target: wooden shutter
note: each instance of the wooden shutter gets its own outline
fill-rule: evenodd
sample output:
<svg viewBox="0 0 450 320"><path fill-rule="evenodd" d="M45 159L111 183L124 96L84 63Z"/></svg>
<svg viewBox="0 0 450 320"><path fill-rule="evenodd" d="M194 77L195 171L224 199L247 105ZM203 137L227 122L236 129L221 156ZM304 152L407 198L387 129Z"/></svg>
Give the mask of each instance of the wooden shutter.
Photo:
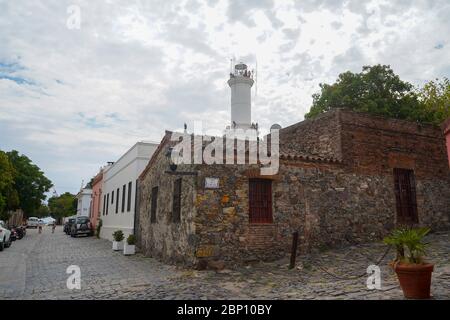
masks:
<svg viewBox="0 0 450 320"><path fill-rule="evenodd" d="M121 212L123 213L125 211L125 207L126 193L126 185L123 185L122 192L122 203Z"/></svg>
<svg viewBox="0 0 450 320"><path fill-rule="evenodd" d="M249 179L249 223L273 223L272 206L272 181L264 179Z"/></svg>
<svg viewBox="0 0 450 320"><path fill-rule="evenodd" d="M106 215L108 215L109 211L108 213L109 209L108 211L109 207L109 194L108 192L107 197L106 211Z"/></svg>
<svg viewBox="0 0 450 320"><path fill-rule="evenodd" d="M103 198L103 210L102 215L105 215L105 211L106 201L106 195L104 195Z"/></svg>
<svg viewBox="0 0 450 320"><path fill-rule="evenodd" d="M127 211L128 213L131 209L131 198L132 186L132 182L129 182L128 185L128 194Z"/></svg>
<svg viewBox="0 0 450 320"><path fill-rule="evenodd" d="M115 212L117 215L119 208L119 196L120 190L121 189L117 188L116 193L116 205Z"/></svg>
<svg viewBox="0 0 450 320"><path fill-rule="evenodd" d="M394 171L395 195L396 197L397 221L397 225L410 225L418 222L416 194L415 181L414 174L413 170L395 168Z"/></svg>
<svg viewBox="0 0 450 320"><path fill-rule="evenodd" d="M178 222L180 221L181 209L181 184L182 180L183 179L179 178L175 181L174 186L173 199L172 220L174 222Z"/></svg>
<svg viewBox="0 0 450 320"><path fill-rule="evenodd" d="M150 219L151 223L155 223L156 221L157 204L158 188L159 187L154 187L152 188L151 199L151 215Z"/></svg>

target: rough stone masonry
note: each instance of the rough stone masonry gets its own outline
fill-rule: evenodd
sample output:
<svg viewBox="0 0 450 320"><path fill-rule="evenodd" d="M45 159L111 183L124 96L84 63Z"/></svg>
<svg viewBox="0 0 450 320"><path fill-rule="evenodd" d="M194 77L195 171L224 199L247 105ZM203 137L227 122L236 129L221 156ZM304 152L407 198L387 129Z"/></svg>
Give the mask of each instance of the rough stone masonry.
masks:
<svg viewBox="0 0 450 320"><path fill-rule="evenodd" d="M406 224L429 226L434 230L450 229L450 173L445 147L445 141L440 128L406 121L373 116L342 109L336 109L311 120L302 121L280 131L280 170L275 176L260 176L259 165L180 165L174 173L167 173L170 159L165 155L173 143L167 133L139 180L139 207L136 228L139 248L146 254L170 263L179 263L194 267L218 269L255 260L274 260L289 252L294 230L299 232L300 252L370 241L379 240L397 225ZM205 188L205 178L217 178L218 188ZM179 219L174 219L174 202L180 204ZM174 185L181 183L180 195L175 194Z"/></svg>

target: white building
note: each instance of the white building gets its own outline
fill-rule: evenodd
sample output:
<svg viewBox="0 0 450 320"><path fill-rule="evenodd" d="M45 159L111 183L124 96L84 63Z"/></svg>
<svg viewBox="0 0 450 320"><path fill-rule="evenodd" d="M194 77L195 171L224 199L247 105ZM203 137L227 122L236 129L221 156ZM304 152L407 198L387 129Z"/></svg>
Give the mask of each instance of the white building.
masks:
<svg viewBox="0 0 450 320"><path fill-rule="evenodd" d="M91 201L92 189L82 188L76 196L78 200L77 207L77 216L85 216L89 217L90 215Z"/></svg>
<svg viewBox="0 0 450 320"><path fill-rule="evenodd" d="M113 164L103 170L103 184L102 191L101 212L102 226L100 236L106 239L112 240L112 233L117 230L122 230L126 238L130 234L134 234L134 226L137 179L148 163L152 155L157 148L159 144L144 142L138 142Z"/></svg>

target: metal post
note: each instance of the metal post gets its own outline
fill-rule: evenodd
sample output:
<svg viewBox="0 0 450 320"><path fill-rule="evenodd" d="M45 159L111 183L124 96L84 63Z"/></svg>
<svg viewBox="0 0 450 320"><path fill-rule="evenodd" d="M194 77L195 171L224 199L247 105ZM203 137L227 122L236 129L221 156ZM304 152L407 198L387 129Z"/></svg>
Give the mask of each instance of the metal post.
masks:
<svg viewBox="0 0 450 320"><path fill-rule="evenodd" d="M298 242L298 231L295 231L293 234L293 240L292 245L290 262L289 269L291 269L295 267L296 257Z"/></svg>

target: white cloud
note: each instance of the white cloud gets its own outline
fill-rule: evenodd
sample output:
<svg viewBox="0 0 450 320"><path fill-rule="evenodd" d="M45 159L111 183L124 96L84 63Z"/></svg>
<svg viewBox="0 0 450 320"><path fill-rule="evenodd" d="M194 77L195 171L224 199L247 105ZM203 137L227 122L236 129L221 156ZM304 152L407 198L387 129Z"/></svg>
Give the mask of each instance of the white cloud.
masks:
<svg viewBox="0 0 450 320"><path fill-rule="evenodd" d="M301 120L311 104L311 95L318 90L319 82L333 82L339 73L347 70L360 71L362 64L389 63L402 78L417 84L436 77L450 76L450 26L448 19L450 8L448 1L336 1L332 0L278 1L159 1L17 1L0 2L0 149L18 149L32 158L54 182L58 191L76 191L83 178L86 182L106 161L115 160L137 140L160 140L165 129L181 128L185 121L191 127L194 120L203 120L206 126L221 130L229 120L229 89L226 83L231 56L243 60L254 68L258 61L258 92L252 114L264 129L277 122L285 126ZM81 7L81 30L66 29L67 7L73 4Z"/></svg>

